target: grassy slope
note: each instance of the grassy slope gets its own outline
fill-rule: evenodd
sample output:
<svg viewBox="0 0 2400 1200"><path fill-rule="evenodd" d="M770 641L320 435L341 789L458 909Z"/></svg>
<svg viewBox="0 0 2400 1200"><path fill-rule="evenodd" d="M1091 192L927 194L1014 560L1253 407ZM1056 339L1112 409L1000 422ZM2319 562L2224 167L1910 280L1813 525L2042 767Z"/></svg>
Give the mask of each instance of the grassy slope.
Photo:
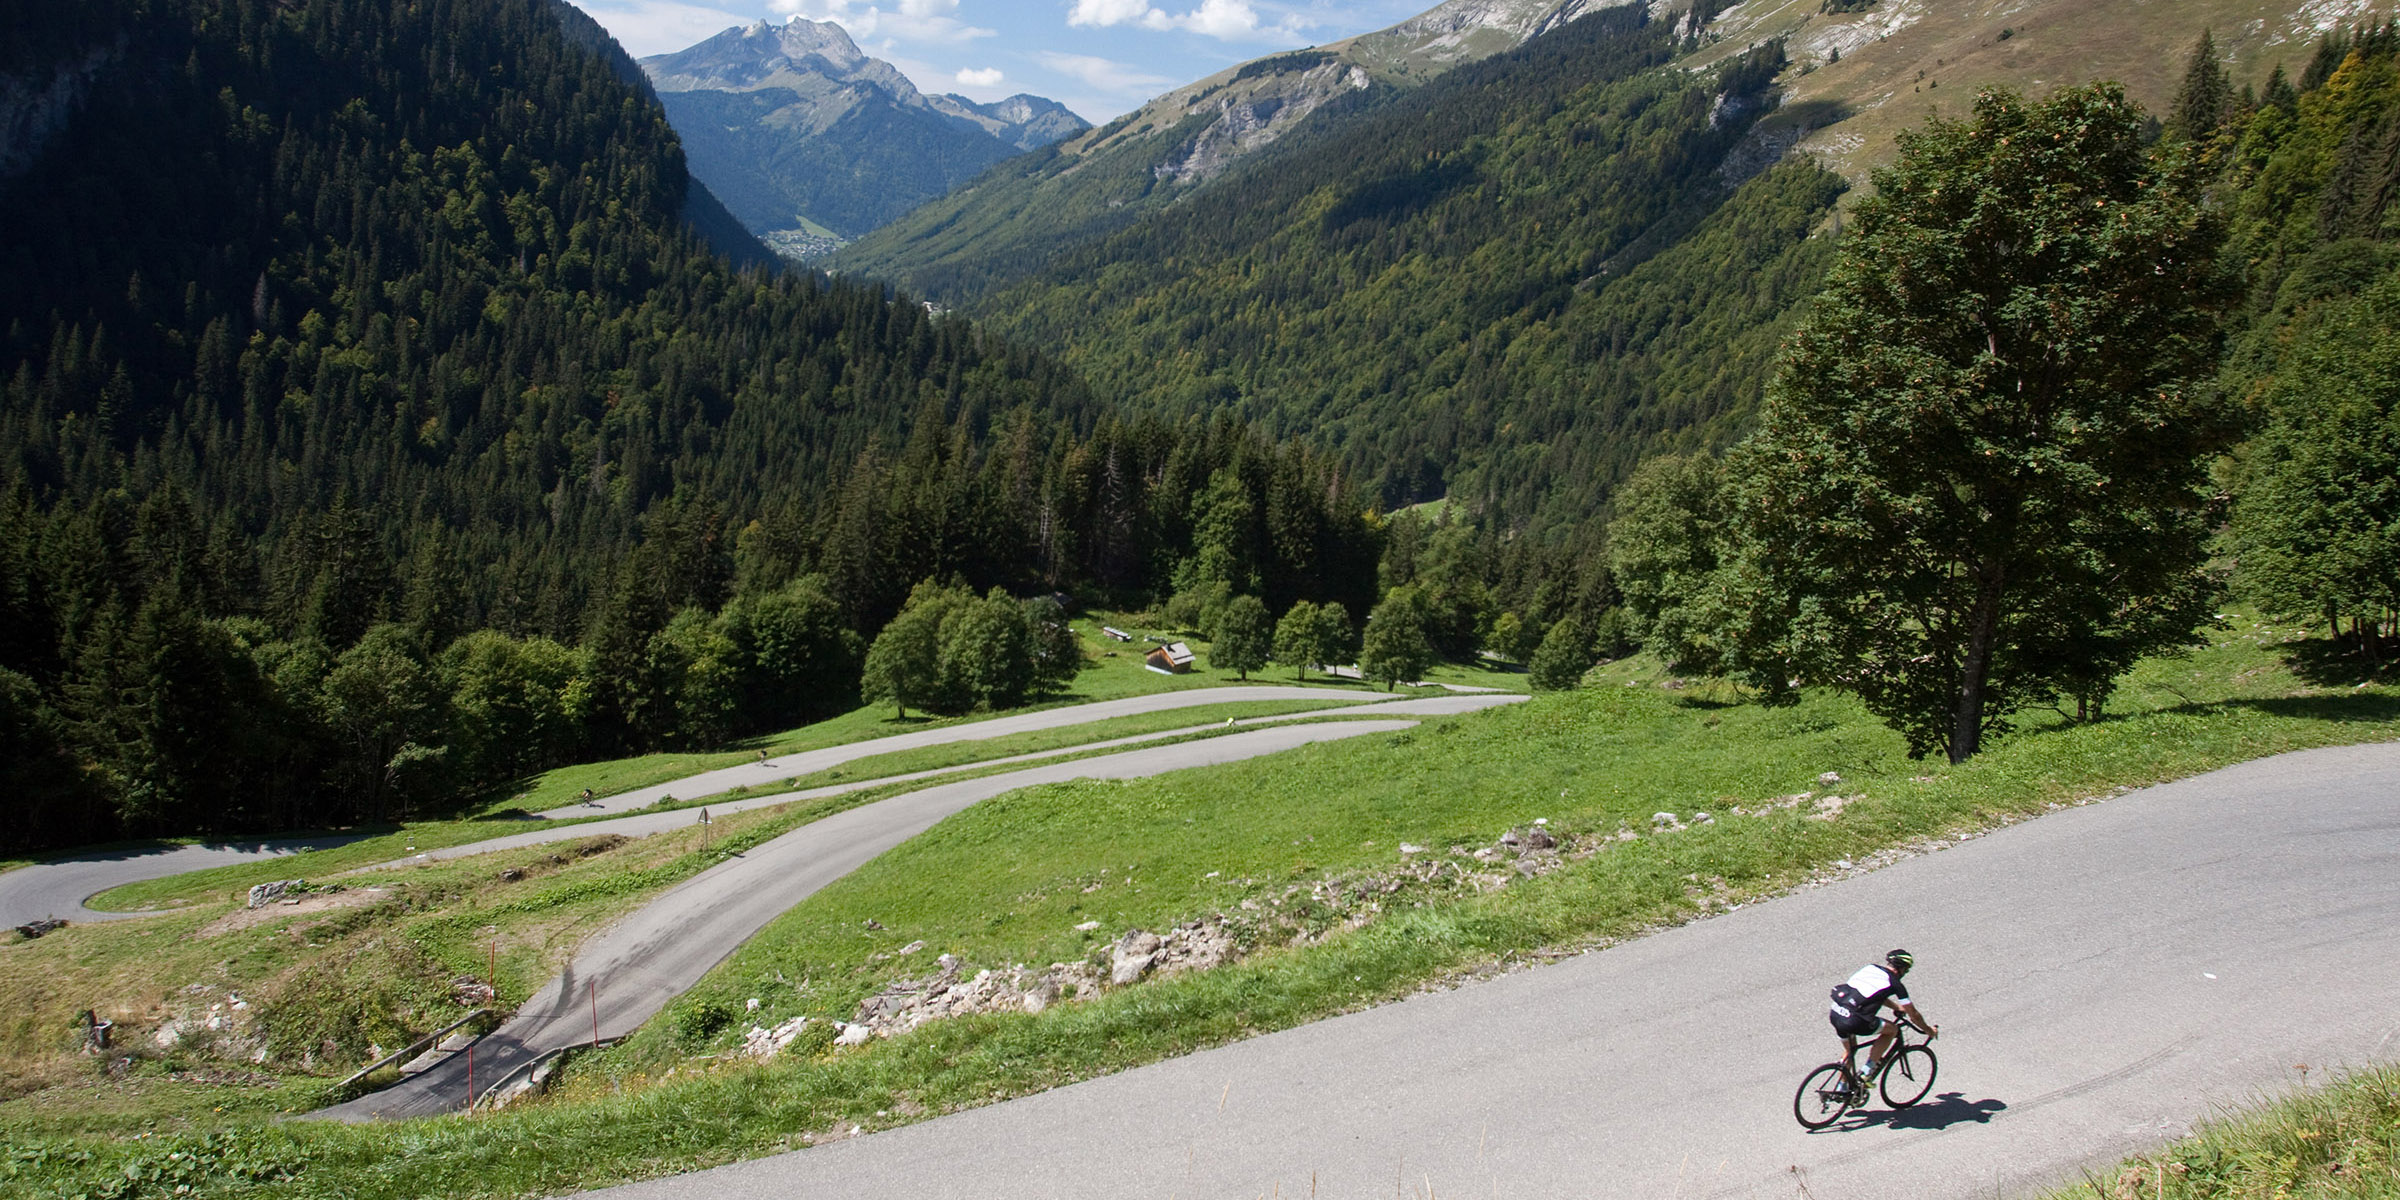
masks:
<svg viewBox="0 0 2400 1200"><path fill-rule="evenodd" d="M2169 5L2078 0L1887 0L1856 14L1823 14L1815 0L1748 0L1720 15L1710 30L1725 40L1694 63L1707 63L1768 37L1785 36L1796 68L1787 77L1786 108L1796 112L1849 111L1850 117L1820 128L1798 147L1855 182L1892 157L1895 133L1921 124L1931 109L1957 117L1980 89L1997 84L2039 95L2059 86L2113 78L2154 114L2169 106L2203 27L2209 29L2237 84L2261 84L2277 62L2295 79L2310 59L2320 20L2349 22L2368 12L2366 3L2298 3L2293 0L2181 0Z"/></svg>
<svg viewBox="0 0 2400 1200"><path fill-rule="evenodd" d="M2044 720L1956 770L1904 759L1896 739L1836 696L1775 712L1657 686L1639 663L1612 668L1591 689L1412 731L1155 780L1034 789L972 808L794 909L632 1043L579 1063L559 1098L473 1122L445 1120L394 1129L255 1127L193 1160L307 1167L307 1187L267 1188L269 1194L513 1194L651 1175L784 1148L850 1123L875 1127L1055 1085L1342 1011L1525 956L1624 936L1792 885L1840 859L1972 831L2056 805L2284 749L2392 736L2400 700L2390 688L2304 681L2285 660L2287 631L2253 626L2186 660L2148 664L2128 683L2111 721L2076 728ZM1082 958L1119 932L1241 909L1249 898L1258 951L1231 967L1119 989L1045 1013L950 1020L852 1052L793 1055L761 1068L703 1059L739 1033L696 1034L678 1011L762 999L761 1018L807 1013L847 1018L857 999L924 960L874 957L915 939L980 965ZM1494 892L1412 882L1366 906L1308 885L1399 879L1397 843L1482 845L1537 816L1584 840L1643 830L1550 874ZM60 1155L91 1151L91 1171L163 1155L165 1147L78 1134L84 1121L2 1104L0 1126L61 1183L85 1175ZM1735 818L1731 809L1810 789L1819 771L1840 770L1853 801L1836 820L1809 820L1803 808ZM1719 821L1665 837L1647 834L1651 812L1713 810ZM1085 918L1104 922L1090 939L1071 928ZM1313 934L1305 948L1281 948L1295 930Z"/></svg>
<svg viewBox="0 0 2400 1200"><path fill-rule="evenodd" d="M2329 1200L2392 1200L2400 1195L2400 1068L2384 1067L2335 1078L2319 1090L2299 1092L2225 1118L2172 1145L2089 1177L2083 1184L2050 1193L2048 1200Z"/></svg>

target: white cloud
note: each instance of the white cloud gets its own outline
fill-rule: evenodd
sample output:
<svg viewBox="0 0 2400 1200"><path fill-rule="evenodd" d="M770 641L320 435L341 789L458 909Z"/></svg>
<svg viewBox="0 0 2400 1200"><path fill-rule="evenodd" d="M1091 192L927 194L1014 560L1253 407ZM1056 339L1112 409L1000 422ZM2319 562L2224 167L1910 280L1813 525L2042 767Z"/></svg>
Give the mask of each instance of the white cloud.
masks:
<svg viewBox="0 0 2400 1200"><path fill-rule="evenodd" d="M1093 26L1102 27L1141 22L1156 11L1144 0L1076 0L1067 22L1072 26Z"/></svg>
<svg viewBox="0 0 2400 1200"><path fill-rule="evenodd" d="M995 89L1001 86L1005 77L1002 71L996 68L968 68L957 71L954 78L961 86L980 89Z"/></svg>
<svg viewBox="0 0 2400 1200"><path fill-rule="evenodd" d="M1080 80L1090 87L1117 94L1135 93L1145 97L1177 81L1167 77L1148 73L1131 66L1100 57L1044 50L1037 56L1045 67Z"/></svg>
<svg viewBox="0 0 2400 1200"><path fill-rule="evenodd" d="M1195 8L1177 15L1153 6L1146 0L1076 0L1067 20L1070 26L1103 27L1133 25L1159 32L1182 30L1226 41L1293 40L1313 23L1290 11L1272 24L1263 24L1256 8L1247 0L1204 0Z"/></svg>
<svg viewBox="0 0 2400 1200"><path fill-rule="evenodd" d="M857 41L879 38L913 42L956 43L997 36L997 30L971 25L957 18L958 0L900 0L892 7L852 0L771 0L771 9L780 14L837 23Z"/></svg>

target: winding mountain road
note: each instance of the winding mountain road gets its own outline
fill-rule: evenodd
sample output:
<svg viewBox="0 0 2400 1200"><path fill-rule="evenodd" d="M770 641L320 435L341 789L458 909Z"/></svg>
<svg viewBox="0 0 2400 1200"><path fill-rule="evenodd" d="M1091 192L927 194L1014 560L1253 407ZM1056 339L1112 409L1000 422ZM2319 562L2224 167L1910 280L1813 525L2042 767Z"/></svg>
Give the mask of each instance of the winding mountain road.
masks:
<svg viewBox="0 0 2400 1200"><path fill-rule="evenodd" d="M478 1091L544 1053L632 1032L765 925L820 888L976 801L1027 786L1075 779L1132 778L1256 757L1307 744L1414 727L1416 721L1397 718L1279 726L1030 768L921 789L825 817L743 853L678 885L580 947L573 961L496 1030L466 1052L376 1093L309 1115L347 1121L406 1118L459 1110L466 1103L471 1073Z"/></svg>
<svg viewBox="0 0 2400 1200"><path fill-rule="evenodd" d="M358 840L366 835L331 835L296 839L253 839L191 845L141 844L46 861L0 873L0 928L59 916L76 921L111 921L157 914L147 911L110 911L87 908L83 902L96 894L135 882L330 848Z"/></svg>
<svg viewBox="0 0 2400 1200"><path fill-rule="evenodd" d="M643 808L668 795L705 796L740 786L771 787L786 779L879 754L1212 704L1323 699L1360 701L1352 705L1242 721L1245 726L1383 710L1428 715L1462 712L1523 698L1507 693L1408 700L1368 696L1341 689L1256 685L1196 689L1051 709L868 740L784 757L769 764L744 764L538 814L545 819L579 818ZM119 920L154 914L91 909L84 902L103 891L151 879L341 845L368 835L329 835L295 839L255 839L191 845L145 844L55 859L0 873L0 928L60 915L76 921ZM410 860L454 857L610 833L636 837L689 826L694 814L669 811L527 831L427 853ZM752 797L716 807L732 812L992 766L1079 753L1095 748L1174 738L1216 728L1198 726L827 787Z"/></svg>
<svg viewBox="0 0 2400 1200"><path fill-rule="evenodd" d="M2289 754L2051 814L1943 850L1548 966L1368 1010L1034 1096L798 1152L602 1192L616 1200L822 1196L1177 1198L1258 1196L1767 1197L1861 1200L2007 1196L2061 1181L2187 1131L2190 1122L2331 1069L2392 1058L2400 1048L2400 743ZM1898 1115L1880 1105L1820 1134L1802 1132L1789 1111L1795 1083L1836 1048L1823 1016L1829 985L1894 944L1917 952L1911 990L1942 1028L1940 1077L1928 1102Z"/></svg>
<svg viewBox="0 0 2400 1200"><path fill-rule="evenodd" d="M862 758L960 742L991 739L1184 708L1235 703L1350 699L1366 704L1389 702L1390 696L1335 689L1279 685L1230 685L1152 694L1021 713L788 754L764 763L741 764L535 814L547 819L576 818L604 812L628 812L645 808L669 796L696 797L727 791L735 787L772 787L787 779L826 770Z"/></svg>

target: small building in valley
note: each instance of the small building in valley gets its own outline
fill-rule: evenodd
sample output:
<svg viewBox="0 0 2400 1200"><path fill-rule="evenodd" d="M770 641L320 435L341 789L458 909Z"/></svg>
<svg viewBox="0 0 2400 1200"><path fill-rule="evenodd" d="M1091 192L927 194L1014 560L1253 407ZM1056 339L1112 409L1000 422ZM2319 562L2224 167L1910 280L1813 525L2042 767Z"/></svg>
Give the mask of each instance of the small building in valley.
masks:
<svg viewBox="0 0 2400 1200"><path fill-rule="evenodd" d="M1194 652L1184 642L1174 642L1159 647L1149 652L1144 659L1146 668L1164 674L1181 674L1190 672L1195 659Z"/></svg>

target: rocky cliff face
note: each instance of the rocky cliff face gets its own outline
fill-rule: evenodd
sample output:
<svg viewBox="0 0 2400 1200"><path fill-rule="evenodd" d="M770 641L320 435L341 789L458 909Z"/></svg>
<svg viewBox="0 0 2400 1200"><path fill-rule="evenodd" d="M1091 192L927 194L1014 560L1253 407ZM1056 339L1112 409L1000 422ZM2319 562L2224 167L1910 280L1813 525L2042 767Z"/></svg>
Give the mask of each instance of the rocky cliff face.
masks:
<svg viewBox="0 0 2400 1200"><path fill-rule="evenodd" d="M1360 36L1349 43L1354 58L1381 64L1396 71L1420 73L1436 71L1506 50L1594 10L1624 0L1451 0L1387 30Z"/></svg>
<svg viewBox="0 0 2400 1200"><path fill-rule="evenodd" d="M1272 143L1328 101L1346 92L1365 89L1372 84L1363 67L1335 60L1278 78L1275 83L1244 96L1228 95L1219 100L1218 116L1174 157L1153 167L1155 178L1195 184L1215 176L1244 156Z"/></svg>
<svg viewBox="0 0 2400 1200"><path fill-rule="evenodd" d="M1422 82L1456 66L1508 50L1580 16L1621 0L1451 0L1395 26L1322 47L1259 59L1163 95L1128 117L1066 146L1070 153L1090 154L1199 117L1207 120L1203 129L1151 168L1156 179L1187 184L1207 181L1249 153L1266 147L1336 96L1382 84L1407 86Z"/></svg>

